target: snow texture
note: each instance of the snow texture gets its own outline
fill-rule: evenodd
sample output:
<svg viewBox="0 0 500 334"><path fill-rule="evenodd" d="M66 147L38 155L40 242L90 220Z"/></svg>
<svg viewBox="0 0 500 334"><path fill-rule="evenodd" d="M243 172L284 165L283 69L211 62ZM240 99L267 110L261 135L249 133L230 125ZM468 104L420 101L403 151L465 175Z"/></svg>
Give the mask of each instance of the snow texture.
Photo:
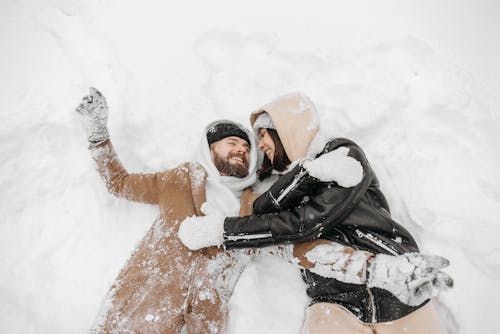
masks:
<svg viewBox="0 0 500 334"><path fill-rule="evenodd" d="M225 216L208 203L206 202L201 205L201 210L205 216L195 216L187 217L181 224L179 228L178 235L179 238L185 246L192 250L196 250L212 246L221 246L224 240L223 236L224 228L224 222Z"/></svg>
<svg viewBox="0 0 500 334"><path fill-rule="evenodd" d="M340 147L335 150L322 155L316 159L303 161L303 165L310 175L318 179L323 182L329 182L334 181L342 187L348 188L356 186L363 179L363 168L360 162L348 155L350 149L346 147Z"/></svg>
<svg viewBox="0 0 500 334"><path fill-rule="evenodd" d="M367 283L369 287L378 287L390 291L403 302L409 305L416 306L431 298L436 296L442 291L453 286L453 282L450 276L441 270L449 266L449 260L439 256L429 256L418 253L409 253L399 256L390 256L383 254L378 254L368 269L369 278Z"/></svg>
<svg viewBox="0 0 500 334"><path fill-rule="evenodd" d="M356 252L352 255L346 252L345 253L346 247L339 244L330 244L326 245L319 245L315 247L307 253L305 255L309 262L314 263L315 267L311 271L322 276L334 278L347 283L361 284L366 282L366 269L367 259L372 255L362 252Z"/></svg>
<svg viewBox="0 0 500 334"><path fill-rule="evenodd" d="M420 1L394 0L353 2L317 0L306 2L292 0L237 2L227 0L175 2L97 1L28 0L3 2L0 17L0 88L2 103L0 126L0 218L0 333L87 333L115 276L158 214L158 208L116 199L108 194L93 165L81 119L73 110L91 85L106 95L109 108L108 129L121 160L130 172L159 172L187 160L200 140L199 133L213 119L230 118L247 125L250 112L278 96L297 90L305 92L317 106L321 126L358 143L364 150L390 203L392 216L412 232L424 253L447 256L451 263L449 270L457 286L437 299L438 310L449 334L495 333L500 301L495 295L500 269L500 168L500 122L498 118L500 82L500 10L497 1ZM307 300L299 273L276 257L264 257L250 264L242 275L231 298L231 327L233 333L299 333Z"/></svg>
<svg viewBox="0 0 500 334"><path fill-rule="evenodd" d="M91 144L91 146L95 146L110 138L106 127L108 115L108 109L106 101L103 95L94 88L90 86L90 93L83 98L81 103L75 110L82 115L86 130L88 140Z"/></svg>

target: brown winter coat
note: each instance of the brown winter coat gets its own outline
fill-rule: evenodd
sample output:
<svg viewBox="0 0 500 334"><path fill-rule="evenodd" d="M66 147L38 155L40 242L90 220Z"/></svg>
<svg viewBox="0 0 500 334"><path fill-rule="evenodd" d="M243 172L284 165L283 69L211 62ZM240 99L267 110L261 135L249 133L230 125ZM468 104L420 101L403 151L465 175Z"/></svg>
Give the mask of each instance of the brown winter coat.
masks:
<svg viewBox="0 0 500 334"><path fill-rule="evenodd" d="M109 193L134 201L158 205L160 209L159 217L137 247L111 287L98 320L98 325L94 331L98 333L179 333L185 323L188 333L223 333L227 312L227 299L231 291L221 291L220 283L226 273L230 272L232 253L215 247L208 248L197 251L190 251L181 243L177 236L179 224L188 216L202 215L200 208L206 197L205 191L206 171L202 166L196 163L186 163L165 172L149 174L129 174L122 165L113 149L111 142L108 141L91 150L100 174L105 180ZM240 215L247 215L251 213L251 207L254 197L250 189L246 189L241 198ZM215 260L219 265L215 272L210 264Z"/></svg>

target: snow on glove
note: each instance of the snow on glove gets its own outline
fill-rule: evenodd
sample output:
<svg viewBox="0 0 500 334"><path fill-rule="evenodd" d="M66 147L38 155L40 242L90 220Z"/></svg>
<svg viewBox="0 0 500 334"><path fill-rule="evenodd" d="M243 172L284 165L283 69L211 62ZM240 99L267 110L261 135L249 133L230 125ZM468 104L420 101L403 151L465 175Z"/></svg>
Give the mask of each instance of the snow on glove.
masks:
<svg viewBox="0 0 500 334"><path fill-rule="evenodd" d="M399 256L394 256L378 254L368 268L368 286L381 288L387 290L393 294L402 302L408 305L416 306L435 296L441 291L453 287L453 281L451 277L441 270L449 265L449 261L443 257L432 255L423 255L419 253L407 253Z"/></svg>
<svg viewBox="0 0 500 334"><path fill-rule="evenodd" d="M349 152L349 148L345 147L340 147L335 150L324 154L313 160L307 160L302 163L303 167L307 170L309 174L323 182L329 182L334 181L339 185L346 188L350 188L360 183L363 177L363 168L360 162L353 158L347 155Z"/></svg>
<svg viewBox="0 0 500 334"><path fill-rule="evenodd" d="M88 140L91 144L90 146L95 146L110 138L106 126L108 114L108 109L105 97L96 89L92 87L89 87L90 94L84 96L81 103L76 109L76 111L83 116L85 126Z"/></svg>
<svg viewBox="0 0 500 334"><path fill-rule="evenodd" d="M212 246L219 246L223 244L224 221L225 217L217 210L212 206L206 202L201 205L201 210L206 216L191 216L186 218L181 224L179 228L178 235L182 243L188 248L192 250L196 250Z"/></svg>

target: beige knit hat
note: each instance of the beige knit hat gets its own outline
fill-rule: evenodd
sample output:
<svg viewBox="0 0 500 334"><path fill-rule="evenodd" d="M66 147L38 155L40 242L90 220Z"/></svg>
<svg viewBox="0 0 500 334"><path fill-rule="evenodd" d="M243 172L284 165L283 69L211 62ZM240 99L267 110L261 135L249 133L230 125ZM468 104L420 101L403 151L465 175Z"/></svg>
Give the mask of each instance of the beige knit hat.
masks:
<svg viewBox="0 0 500 334"><path fill-rule="evenodd" d="M258 133L260 129L264 128L265 129L272 129L276 130L276 127L272 119L268 113L266 112L261 112L263 113L259 114L253 125L253 130L256 136L257 137L258 137Z"/></svg>

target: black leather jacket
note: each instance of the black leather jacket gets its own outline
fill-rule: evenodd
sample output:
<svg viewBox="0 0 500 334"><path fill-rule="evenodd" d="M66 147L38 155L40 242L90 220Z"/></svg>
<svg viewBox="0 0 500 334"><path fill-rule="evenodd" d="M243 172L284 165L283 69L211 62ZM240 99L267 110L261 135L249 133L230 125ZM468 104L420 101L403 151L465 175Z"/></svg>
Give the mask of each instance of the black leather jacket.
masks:
<svg viewBox="0 0 500 334"><path fill-rule="evenodd" d="M333 182L321 182L308 174L300 164L296 166L272 185L270 189L259 197L254 204L254 215L250 216L226 218L224 225L225 248L258 247L286 242L301 242L321 238L331 240L361 250L392 255L408 252L418 252L418 247L414 239L406 229L391 219L388 204L380 189L378 180L360 147L348 139L338 138L328 142L319 156L343 146L349 149L348 155L361 162L364 174L362 181L354 187L344 188ZM408 314L422 306L412 307L402 303L392 294L382 289L369 288L365 285L344 283L334 279L323 277L303 269L303 277L308 286L307 293L312 299L312 303L323 302L331 302L344 306L363 322L383 322L395 320Z"/></svg>

